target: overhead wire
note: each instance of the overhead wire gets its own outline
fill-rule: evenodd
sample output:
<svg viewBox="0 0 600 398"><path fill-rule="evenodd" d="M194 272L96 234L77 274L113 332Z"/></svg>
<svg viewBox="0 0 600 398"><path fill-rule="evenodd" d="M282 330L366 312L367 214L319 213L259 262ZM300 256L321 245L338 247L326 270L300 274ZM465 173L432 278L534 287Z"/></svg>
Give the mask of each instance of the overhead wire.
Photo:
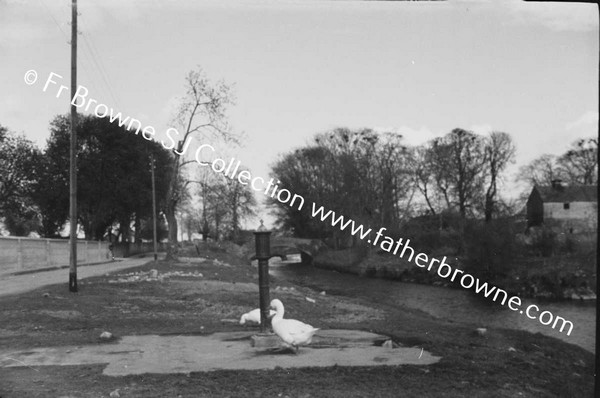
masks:
<svg viewBox="0 0 600 398"><path fill-rule="evenodd" d="M102 57L96 47L91 35L88 31L87 33L83 34L84 42L87 47L92 59L98 70L101 78L108 90L108 92L111 98L118 107L121 108L121 106L113 90L110 81L110 79L102 61Z"/></svg>
<svg viewBox="0 0 600 398"><path fill-rule="evenodd" d="M88 51L82 51L83 59L80 59L84 71L90 79L90 87L99 92L103 92L103 95L108 94L118 106L119 105L115 95L114 95L106 78L102 74L101 67L95 59L92 51L86 40L86 36L81 32L77 32L84 38L84 42L88 47ZM69 35L64 31L60 23L58 22L53 13L45 3L44 0L38 0L46 10L47 14L58 28L69 44L70 40ZM94 70L94 64L95 64L102 81L105 86L96 84L92 71ZM69 25L69 22L65 23Z"/></svg>
<svg viewBox="0 0 600 398"><path fill-rule="evenodd" d="M39 1L43 6L46 10L48 14L53 21L66 39L68 40L68 35L64 31L60 25L54 17L52 13L43 0L39 0Z"/></svg>
<svg viewBox="0 0 600 398"><path fill-rule="evenodd" d="M102 96L106 96L107 91L102 84L97 84L95 79L93 78L93 74L90 70L94 70L94 67L89 51L81 51L84 59L82 59L82 65L87 74L90 78L92 85L90 88L92 88L101 93ZM85 67L87 63L88 67Z"/></svg>

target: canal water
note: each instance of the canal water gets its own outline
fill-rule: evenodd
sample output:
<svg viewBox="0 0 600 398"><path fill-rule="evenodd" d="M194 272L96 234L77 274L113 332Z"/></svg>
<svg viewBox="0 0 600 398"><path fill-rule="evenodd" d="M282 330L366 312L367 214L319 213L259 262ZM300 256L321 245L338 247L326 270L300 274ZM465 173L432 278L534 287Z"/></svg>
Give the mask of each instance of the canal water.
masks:
<svg viewBox="0 0 600 398"><path fill-rule="evenodd" d="M384 302L421 310L435 317L450 320L454 322L470 324L474 327L509 328L524 330L534 333L539 332L579 346L593 353L595 353L596 302L578 302L574 301L562 302L539 301L534 299L522 299L522 308L526 308L529 304L535 304L540 308L540 312L549 311L555 316L560 316L572 322L574 326L571 334L567 336L567 326L562 333L538 322L489 299L484 299L466 290L407 283L374 278L368 278L321 269L297 263L299 259L289 255L289 260L284 262L273 259L270 263L270 273L275 277L332 294L366 299L373 302Z"/></svg>

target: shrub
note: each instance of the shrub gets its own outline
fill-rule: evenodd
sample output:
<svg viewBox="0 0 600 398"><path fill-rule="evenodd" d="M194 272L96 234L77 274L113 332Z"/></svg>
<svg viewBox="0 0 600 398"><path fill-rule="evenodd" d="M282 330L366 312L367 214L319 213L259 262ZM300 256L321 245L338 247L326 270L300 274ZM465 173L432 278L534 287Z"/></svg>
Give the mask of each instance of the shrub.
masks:
<svg viewBox="0 0 600 398"><path fill-rule="evenodd" d="M401 237L410 239L413 244L422 252L430 254L439 250L440 247L448 248L446 254L452 255L456 253L460 245L460 216L454 213L445 212L438 215L427 215L415 217L406 222L401 229Z"/></svg>
<svg viewBox="0 0 600 398"><path fill-rule="evenodd" d="M558 241L556 233L549 227L543 227L534 235L533 244L534 249L544 257L550 257L553 253Z"/></svg>
<svg viewBox="0 0 600 398"><path fill-rule="evenodd" d="M577 250L577 241L571 234L567 235L565 240L564 247L565 252L569 253L571 254L576 252Z"/></svg>
<svg viewBox="0 0 600 398"><path fill-rule="evenodd" d="M473 274L491 280L501 278L507 276L510 270L514 268L516 259L521 252L521 246L517 241L514 226L511 220L497 219L487 223L475 221L467 223L465 230L466 251L464 260L468 271Z"/></svg>

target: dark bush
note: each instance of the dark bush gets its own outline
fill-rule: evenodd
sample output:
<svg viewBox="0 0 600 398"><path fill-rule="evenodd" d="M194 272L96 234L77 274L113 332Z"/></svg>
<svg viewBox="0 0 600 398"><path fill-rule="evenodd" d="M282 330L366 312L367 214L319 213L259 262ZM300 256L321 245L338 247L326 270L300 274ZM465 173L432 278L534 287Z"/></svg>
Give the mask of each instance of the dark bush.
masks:
<svg viewBox="0 0 600 398"><path fill-rule="evenodd" d="M364 276L371 278L375 277L377 273L377 270L375 266L370 266L366 268L364 272Z"/></svg>
<svg viewBox="0 0 600 398"><path fill-rule="evenodd" d="M516 260L522 249L516 238L516 233L514 223L509 219L497 219L487 223L476 221L471 221L467 223L465 230L465 236L466 248L464 261L466 265L466 270L474 275L491 280L503 278L508 275L510 270L514 268Z"/></svg>
<svg viewBox="0 0 600 398"><path fill-rule="evenodd" d="M451 250L443 254L455 255L460 245L460 215L449 212L445 212L437 215L426 215L415 217L406 222L402 227L400 237L406 238L411 240L411 246L418 247L419 251L430 254L438 251L442 247Z"/></svg>
<svg viewBox="0 0 600 398"><path fill-rule="evenodd" d="M564 245L564 251L567 253L572 254L576 252L578 248L577 241L571 234L570 234L566 236L566 237Z"/></svg>
<svg viewBox="0 0 600 398"><path fill-rule="evenodd" d="M12 212L7 214L4 219L4 223L6 228L12 236L28 236L30 233L39 231L40 225L40 221L34 210L28 210L23 212Z"/></svg>
<svg viewBox="0 0 600 398"><path fill-rule="evenodd" d="M549 257L553 254L558 242L556 234L553 230L548 227L543 227L534 235L533 245L534 249L544 257Z"/></svg>

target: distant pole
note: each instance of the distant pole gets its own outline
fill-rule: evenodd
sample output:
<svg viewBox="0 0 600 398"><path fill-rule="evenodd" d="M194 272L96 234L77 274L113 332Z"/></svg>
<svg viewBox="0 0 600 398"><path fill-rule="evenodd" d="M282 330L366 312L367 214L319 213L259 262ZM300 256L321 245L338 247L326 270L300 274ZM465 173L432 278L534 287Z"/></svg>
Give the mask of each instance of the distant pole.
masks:
<svg viewBox="0 0 600 398"><path fill-rule="evenodd" d="M152 154L150 154L151 164L152 188L152 195L153 217L153 231L154 253L154 261L157 262L157 231L156 208L155 185L155 177L154 166L155 168L154 158Z"/></svg>
<svg viewBox="0 0 600 398"><path fill-rule="evenodd" d="M77 292L77 217L77 176L76 161L77 139L76 129L77 123L77 107L71 102L71 117L70 158L70 258L69 281L69 288L70 292ZM76 92L77 72L77 0L72 0L72 11L71 64L71 96Z"/></svg>

